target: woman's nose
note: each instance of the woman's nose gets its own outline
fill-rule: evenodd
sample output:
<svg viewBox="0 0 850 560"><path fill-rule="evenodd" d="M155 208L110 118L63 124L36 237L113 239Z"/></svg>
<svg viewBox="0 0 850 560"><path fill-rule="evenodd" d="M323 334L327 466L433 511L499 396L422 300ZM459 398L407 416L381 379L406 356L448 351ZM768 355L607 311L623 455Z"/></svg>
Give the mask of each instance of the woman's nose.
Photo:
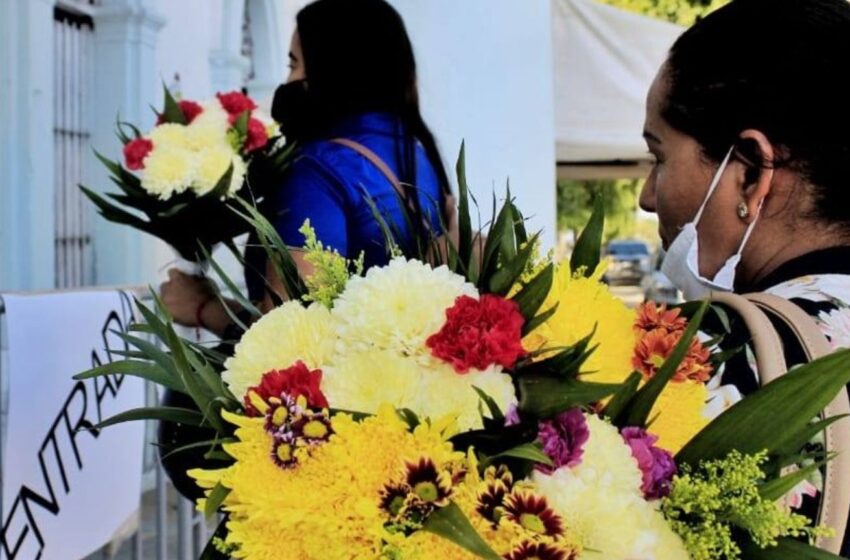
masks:
<svg viewBox="0 0 850 560"><path fill-rule="evenodd" d="M642 210L654 213L656 210L655 184L654 171L644 184L639 197L639 205Z"/></svg>

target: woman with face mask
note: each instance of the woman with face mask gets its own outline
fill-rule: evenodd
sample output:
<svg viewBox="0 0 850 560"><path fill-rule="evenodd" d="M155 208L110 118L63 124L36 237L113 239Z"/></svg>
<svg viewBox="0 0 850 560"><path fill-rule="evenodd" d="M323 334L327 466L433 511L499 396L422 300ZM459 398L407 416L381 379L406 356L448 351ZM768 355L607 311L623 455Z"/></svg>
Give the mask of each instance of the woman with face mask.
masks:
<svg viewBox="0 0 850 560"><path fill-rule="evenodd" d="M660 236L667 253L662 269L689 299L701 299L720 292L772 294L797 305L809 315L834 347L850 346L850 115L845 76L850 65L850 4L845 0L733 0L686 31L673 46L648 95L644 136L655 163L640 198L641 208L658 214ZM731 402L759 386L758 365L742 350L716 376L717 396ZM788 367L806 361L794 338L777 326ZM723 342L729 349L747 345L752 337L740 318L733 316L732 331ZM817 498L806 497L802 509L817 513Z"/></svg>
<svg viewBox="0 0 850 560"><path fill-rule="evenodd" d="M299 250L306 240L300 229L308 218L320 242L351 260L363 254L366 267L388 263L388 251L379 220L375 217L371 202L377 206L383 220L395 230L396 240L404 249L442 234L443 224L450 223L449 184L437 145L419 110L415 59L409 38L400 15L385 0L319 0L300 10L291 43L288 81L277 89L271 111L288 140L298 142L298 156L270 201L261 208L291 251L301 274L311 273ZM207 282L172 270L161 290L163 300L177 322L239 337L232 321ZM246 279L249 297L267 311L273 306L263 275L277 295L286 297L282 284L270 268L255 236L248 241ZM233 312L239 307L231 301Z"/></svg>
<svg viewBox="0 0 850 560"><path fill-rule="evenodd" d="M302 276L312 271L301 252L306 237L299 231L308 218L320 243L353 260L363 254L365 267L386 264L389 258L385 237L371 205L375 203L383 221L395 229L395 242L408 249L418 242L426 246L451 220L449 182L434 138L419 111L414 53L401 17L385 0L318 0L300 11L291 43L289 80L277 89L271 111L288 140L298 142L298 154L273 197L262 202L261 210L290 249ZM240 338L242 332L215 294L209 281L170 270L169 280L160 287L162 300L177 323L206 328L230 343ZM164 467L177 488L188 497L197 498L200 492L185 471L207 463L196 453L167 454L169 450L190 442L208 440L212 434L162 421L159 434ZM274 307L266 281L281 298L286 296L282 283L268 265L265 252L255 234L247 241L245 277L249 296L265 313ZM192 401L178 393L168 392L162 405L192 407ZM226 302L243 324L250 324L251 317L234 302Z"/></svg>

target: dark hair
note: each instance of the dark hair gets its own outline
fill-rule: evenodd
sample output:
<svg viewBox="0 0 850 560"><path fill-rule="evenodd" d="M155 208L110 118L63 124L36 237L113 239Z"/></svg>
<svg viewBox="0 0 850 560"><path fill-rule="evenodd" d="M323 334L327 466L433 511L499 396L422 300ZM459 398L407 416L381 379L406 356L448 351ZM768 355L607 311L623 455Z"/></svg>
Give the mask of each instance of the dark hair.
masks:
<svg viewBox="0 0 850 560"><path fill-rule="evenodd" d="M790 166L813 185L815 218L850 227L850 102L844 85L850 64L850 4L845 0L734 0L697 23L683 34L672 47L667 64L669 91L661 116L674 128L696 139L709 159L719 162L733 144L738 158L755 166ZM779 150L775 162L760 162L751 143L741 143L738 135L747 128L762 131Z"/></svg>
<svg viewBox="0 0 850 560"><path fill-rule="evenodd" d="M413 187L416 182L416 141L421 144L437 175L442 196L439 205L443 211L445 198L450 192L448 177L434 136L422 118L419 106L415 57L411 43L402 19L396 10L383 0L317 0L304 8L297 14L297 23L312 100L328 125L348 116L368 112L388 112L400 117L401 142L397 143L397 156L400 166L399 178L406 188L406 202L414 213L413 222L417 227L423 223L421 208Z"/></svg>

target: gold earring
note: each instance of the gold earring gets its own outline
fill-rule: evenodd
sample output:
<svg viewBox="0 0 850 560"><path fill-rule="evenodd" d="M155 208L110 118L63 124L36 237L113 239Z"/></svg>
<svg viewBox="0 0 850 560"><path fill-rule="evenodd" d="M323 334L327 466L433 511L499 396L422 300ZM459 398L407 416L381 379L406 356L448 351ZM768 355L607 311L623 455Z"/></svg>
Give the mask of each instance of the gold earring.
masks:
<svg viewBox="0 0 850 560"><path fill-rule="evenodd" d="M737 207L737 214L740 219L746 219L749 215L749 209L746 203L742 201Z"/></svg>

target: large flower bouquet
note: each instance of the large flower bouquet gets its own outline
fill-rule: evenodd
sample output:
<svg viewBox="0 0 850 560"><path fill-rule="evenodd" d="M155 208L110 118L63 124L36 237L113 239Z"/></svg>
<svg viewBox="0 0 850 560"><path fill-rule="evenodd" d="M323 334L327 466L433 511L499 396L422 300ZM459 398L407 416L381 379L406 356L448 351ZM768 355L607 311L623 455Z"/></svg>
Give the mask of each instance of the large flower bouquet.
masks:
<svg viewBox="0 0 850 560"><path fill-rule="evenodd" d="M270 188L276 186L276 179L290 161L293 147L285 145L274 122L260 113L252 99L240 92L220 93L213 99L199 103L191 100L176 100L166 88L164 108L158 113L156 126L145 134L129 123L118 122L117 133L123 147L123 162L112 161L99 154L95 154L111 173L111 179L120 189L122 193L109 193L104 197L87 188L81 187L106 219L130 226L158 237L173 247L183 259L193 262L201 262L216 244L229 241L248 230L247 222L235 213L237 198L257 203Z"/></svg>
<svg viewBox="0 0 850 560"><path fill-rule="evenodd" d="M141 307L147 323L126 337L131 357L78 376L133 374L192 396L199 409L154 408L129 411L102 424L154 418L212 428L218 437L170 451L205 448L209 459L225 462L223 467L194 469L190 474L206 492L198 507L225 517L203 556L257 559L370 558L606 559L832 558L808 543L829 531L792 512L782 500L829 458L804 451L805 443L829 422L809 422L850 379L850 352L841 352L796 369L743 401L717 403L706 382L722 357L712 352L713 342L696 337L703 316L714 311L704 304L668 309L649 304L633 312L617 301L600 281L601 208L597 208L568 264L536 256L536 238L527 236L521 215L509 198L492 222L480 258L474 252L464 176L460 165L460 239L440 265L398 254L386 266L367 270L322 247L307 228L307 258L317 271L308 279L299 278L280 240L256 210L246 209L288 291L291 300L254 322L228 359L196 343L179 339L163 314ZM158 336L170 351L157 351L141 334ZM798 408L784 406L793 395ZM807 462L792 472L784 467Z"/></svg>

